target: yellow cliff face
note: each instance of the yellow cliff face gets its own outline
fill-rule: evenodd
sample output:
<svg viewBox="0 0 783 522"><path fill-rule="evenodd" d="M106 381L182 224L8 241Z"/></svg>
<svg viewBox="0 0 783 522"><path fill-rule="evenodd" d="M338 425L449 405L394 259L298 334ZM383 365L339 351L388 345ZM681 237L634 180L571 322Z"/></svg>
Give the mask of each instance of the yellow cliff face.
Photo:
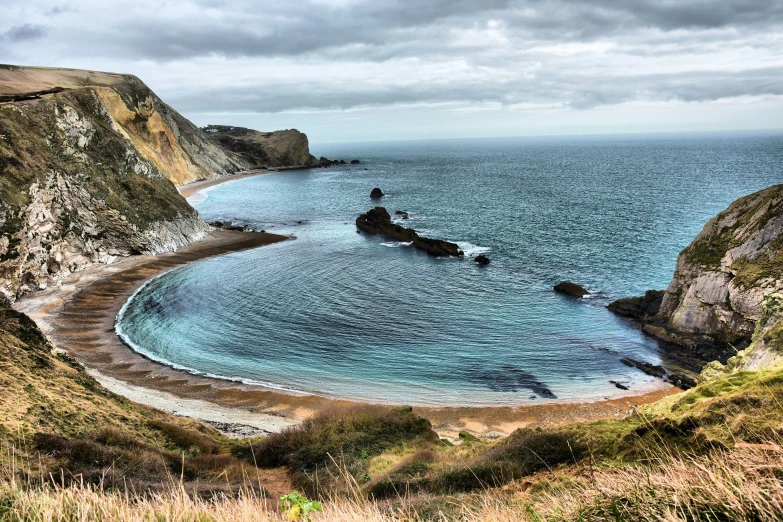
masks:
<svg viewBox="0 0 783 522"><path fill-rule="evenodd" d="M164 120L158 111L152 98L148 97L136 106L130 108L114 89L106 87L97 87L96 90L105 105L116 128L120 132L130 141L144 158L151 162L175 184L179 185L209 177L210 173L204 168L193 163L186 152L182 148L173 130Z"/></svg>

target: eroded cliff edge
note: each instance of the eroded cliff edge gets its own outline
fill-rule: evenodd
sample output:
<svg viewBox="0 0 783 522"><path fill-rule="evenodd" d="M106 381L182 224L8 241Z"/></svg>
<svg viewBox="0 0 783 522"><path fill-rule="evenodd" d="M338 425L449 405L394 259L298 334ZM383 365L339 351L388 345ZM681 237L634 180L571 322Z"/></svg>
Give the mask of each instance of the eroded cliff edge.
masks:
<svg viewBox="0 0 783 522"><path fill-rule="evenodd" d="M91 262L110 263L115 257L138 253L153 254L172 250L202 237L209 228L179 194L174 184L229 174L247 168L246 162L217 146L194 125L164 103L135 76L74 70L8 66L0 66L0 292L11 298L46 287Z"/></svg>
<svg viewBox="0 0 783 522"><path fill-rule="evenodd" d="M613 311L644 321L643 330L665 341L680 345L687 352L707 360L717 359L723 362L750 344L764 309L765 297L783 290L783 185L776 185L737 200L707 223L691 244L679 254L673 279L663 294L659 308L649 307L655 295L649 293L645 298L622 299L609 306ZM774 327L765 321L764 329Z"/></svg>

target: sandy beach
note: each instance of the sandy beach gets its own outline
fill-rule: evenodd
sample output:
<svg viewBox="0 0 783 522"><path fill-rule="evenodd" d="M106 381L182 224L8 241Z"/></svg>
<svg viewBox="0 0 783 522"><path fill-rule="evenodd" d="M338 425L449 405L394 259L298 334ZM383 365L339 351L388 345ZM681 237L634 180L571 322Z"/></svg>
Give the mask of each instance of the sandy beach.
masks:
<svg viewBox="0 0 783 522"><path fill-rule="evenodd" d="M277 172L276 168L266 170L256 170L239 173L214 179L197 181L179 186L178 189L181 195L186 199L191 197L200 191L210 187L218 185L226 182Z"/></svg>
<svg viewBox="0 0 783 522"><path fill-rule="evenodd" d="M110 265L92 265L75 273L60 285L21 298L13 306L34 319L57 348L66 351L79 359L93 376L111 391L143 404L176 414L195 418L211 424L231 437L256 436L279 431L324 410L350 406L355 402L311 395L282 392L278 390L196 375L154 362L135 352L121 341L114 331L115 319L126 300L148 280L169 270L200 259L263 246L290 239L284 236L258 232L213 231L204 238L177 251L156 256L130 256ZM488 407L478 408L442 407L436 408L416 407L415 411L429 419L438 433L445 437L455 438L462 429L484 438L501 438L519 428L554 426L571 422L623 417L640 405L680 391L662 382L656 391L596 402L530 405L515 407ZM187 198L206 188L228 181L264 174L270 171L255 171L217 179L199 182L180 187L181 194Z"/></svg>

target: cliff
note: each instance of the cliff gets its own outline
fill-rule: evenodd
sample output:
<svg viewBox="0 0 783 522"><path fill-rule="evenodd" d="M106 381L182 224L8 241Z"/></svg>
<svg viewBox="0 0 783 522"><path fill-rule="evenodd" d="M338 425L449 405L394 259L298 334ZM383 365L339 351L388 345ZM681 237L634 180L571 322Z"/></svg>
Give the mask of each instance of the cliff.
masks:
<svg viewBox="0 0 783 522"><path fill-rule="evenodd" d="M666 291L657 318L665 321L667 325L682 332L708 335L732 344L747 342L753 334L755 323L761 316L763 298L766 294L781 291L783 284L783 185L777 185L735 201L725 210L709 221L691 244L679 256L674 276Z"/></svg>
<svg viewBox="0 0 783 522"><path fill-rule="evenodd" d="M762 315L765 296L779 292L783 287L783 185L776 185L737 200L707 223L691 244L680 253L673 278L665 292L657 312L649 307L643 312L630 309L631 300L621 300L609 306L620 314L633 316L646 322L643 328L645 332L697 352L703 358L724 359L749 345ZM713 349L705 349L710 344Z"/></svg>
<svg viewBox="0 0 783 522"><path fill-rule="evenodd" d="M132 76L69 70L0 66L0 292L12 298L53 284L72 271L92 262L111 262L114 257L137 253L152 254L172 250L202 237L208 228L172 184L225 174L246 168L241 158L230 155L210 141L199 129L159 100L142 82Z"/></svg>
<svg viewBox="0 0 783 522"><path fill-rule="evenodd" d="M283 130L271 132L263 132L241 127L210 125L202 129L215 143L240 157L254 168L297 167L311 167L320 166L325 159L319 160L310 154L308 139L305 134L295 129Z"/></svg>
<svg viewBox="0 0 783 522"><path fill-rule="evenodd" d="M783 359L783 294L774 293L764 296L761 315L757 322L750 346L729 359L725 365L717 361L710 362L703 370L700 376L700 380L709 380L718 378L745 370L759 370L773 366Z"/></svg>

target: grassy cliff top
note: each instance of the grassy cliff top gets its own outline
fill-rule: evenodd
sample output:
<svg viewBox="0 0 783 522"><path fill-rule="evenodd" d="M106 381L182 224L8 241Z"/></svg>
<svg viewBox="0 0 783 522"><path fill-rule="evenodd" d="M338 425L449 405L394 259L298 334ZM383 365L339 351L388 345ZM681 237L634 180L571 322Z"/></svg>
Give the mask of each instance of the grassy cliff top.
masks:
<svg viewBox="0 0 783 522"><path fill-rule="evenodd" d="M0 64L0 95L11 95L35 92L53 89L57 87L65 89L75 89L90 86L117 86L132 81L140 82L137 78L131 75L74 69L21 66Z"/></svg>

